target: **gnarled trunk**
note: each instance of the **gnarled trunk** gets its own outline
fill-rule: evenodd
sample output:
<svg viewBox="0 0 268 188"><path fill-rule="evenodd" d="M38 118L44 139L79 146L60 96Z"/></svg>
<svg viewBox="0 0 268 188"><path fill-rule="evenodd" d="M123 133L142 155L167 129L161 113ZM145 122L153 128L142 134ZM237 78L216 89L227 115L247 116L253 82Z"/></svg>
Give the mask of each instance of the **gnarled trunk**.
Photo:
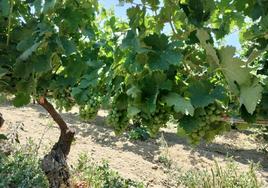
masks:
<svg viewBox="0 0 268 188"><path fill-rule="evenodd" d="M1 113L0 114L0 128L3 126L4 122L4 120Z"/></svg>
<svg viewBox="0 0 268 188"><path fill-rule="evenodd" d="M58 125L60 129L60 136L58 141L53 147L49 154L46 155L42 161L42 168L44 172L45 172L48 178L50 185L51 188L56 188L60 187L64 185L68 187L70 186L69 179L70 175L69 173L69 169L66 160L68 154L69 154L72 141L73 141L75 133L75 131L69 127L68 126L57 111L55 109L51 103L47 101L45 97L40 97L38 101L39 104L46 109L53 119Z"/></svg>

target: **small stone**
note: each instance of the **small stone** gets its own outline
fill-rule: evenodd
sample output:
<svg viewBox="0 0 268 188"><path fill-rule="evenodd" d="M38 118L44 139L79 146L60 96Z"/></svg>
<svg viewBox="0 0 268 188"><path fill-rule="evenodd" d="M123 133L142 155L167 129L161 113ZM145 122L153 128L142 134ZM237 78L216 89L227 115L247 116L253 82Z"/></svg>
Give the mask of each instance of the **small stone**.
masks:
<svg viewBox="0 0 268 188"><path fill-rule="evenodd" d="M170 170L164 169L164 173L167 174L169 171Z"/></svg>
<svg viewBox="0 0 268 188"><path fill-rule="evenodd" d="M158 168L158 166L157 165L153 165L152 168L152 169L157 170Z"/></svg>
<svg viewBox="0 0 268 188"><path fill-rule="evenodd" d="M152 179L149 179L148 183L153 183L154 181L153 177Z"/></svg>

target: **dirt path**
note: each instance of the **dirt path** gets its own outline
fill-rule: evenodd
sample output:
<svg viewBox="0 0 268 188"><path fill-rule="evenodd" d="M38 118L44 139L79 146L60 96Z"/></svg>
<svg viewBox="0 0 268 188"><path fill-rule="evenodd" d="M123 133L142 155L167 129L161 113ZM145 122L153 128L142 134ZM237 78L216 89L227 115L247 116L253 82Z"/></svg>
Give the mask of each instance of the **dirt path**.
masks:
<svg viewBox="0 0 268 188"><path fill-rule="evenodd" d="M145 142L137 141L131 142L124 136L116 137L111 129L105 125L104 115L106 115L104 111L100 111L97 118L89 124L80 121L75 110L70 113L61 113L68 124L76 129L76 140L72 146L69 158L69 163L72 164L76 162L79 154L86 153L98 162L103 159L108 160L111 167L119 172L123 177L133 179L138 181L142 181L150 187L172 187L172 183L166 169L157 161L159 155L161 155L161 144L158 139L151 139ZM231 132L224 136L218 137L212 144L206 145L204 144L194 149L183 139L176 136L176 128L171 128L163 130L163 135L168 146L167 152L172 160L172 164L183 170L187 170L193 168L199 168L201 169L209 167L217 160L223 166L227 155L232 157L238 164L240 169L247 169L250 161L259 162L263 166L263 170L259 173L261 177L268 181L268 155L257 151L258 146L255 140L246 134L237 132ZM42 141L40 152L42 155L47 151L57 139L59 134L59 130L52 120L42 108L37 105L31 105L21 108L15 108L8 105L0 106L0 111L3 115L6 121L4 127L1 131L5 131L8 126L13 126L24 123L24 131L19 131L19 138L23 144L29 138L33 139L35 143Z"/></svg>

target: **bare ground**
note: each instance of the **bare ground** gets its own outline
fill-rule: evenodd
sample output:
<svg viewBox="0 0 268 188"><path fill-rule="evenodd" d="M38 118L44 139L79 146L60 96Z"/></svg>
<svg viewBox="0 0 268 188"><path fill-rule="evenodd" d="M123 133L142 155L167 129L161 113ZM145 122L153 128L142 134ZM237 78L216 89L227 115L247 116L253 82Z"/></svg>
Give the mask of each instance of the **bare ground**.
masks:
<svg viewBox="0 0 268 188"><path fill-rule="evenodd" d="M77 162L79 154L86 153L93 159L100 161L104 159L109 161L110 166L124 177L144 182L149 187L174 187L173 180L166 168L158 162L158 156L163 154L163 144L159 143L160 138L154 139L150 139L144 142L139 141L131 142L124 135L120 136L115 136L114 132L105 123L105 111L100 111L96 119L90 123L80 121L76 109L69 113L61 113L68 124L76 129L76 140L73 145L68 160L71 165ZM268 182L268 155L258 150L259 145L250 134L233 131L223 136L217 137L214 142L208 145L204 144L194 148L189 145L185 139L179 138L176 134L176 129L170 124L168 129L163 129L162 132L168 147L166 148L169 158L172 159L172 166L180 169L183 171L194 168L201 169L210 168L216 159L223 167L226 162L226 156L232 156L234 160L241 170L246 170L251 162L258 163L263 167L257 174L265 181ZM0 106L0 111L6 121L4 126L0 132L7 132L8 127L23 124L24 131L19 130L19 138L22 143L26 143L27 139L31 138L36 144L41 141L40 156L49 150L52 145L56 142L59 135L59 130L55 124L45 111L39 105L31 105L21 108L16 108L9 105Z"/></svg>

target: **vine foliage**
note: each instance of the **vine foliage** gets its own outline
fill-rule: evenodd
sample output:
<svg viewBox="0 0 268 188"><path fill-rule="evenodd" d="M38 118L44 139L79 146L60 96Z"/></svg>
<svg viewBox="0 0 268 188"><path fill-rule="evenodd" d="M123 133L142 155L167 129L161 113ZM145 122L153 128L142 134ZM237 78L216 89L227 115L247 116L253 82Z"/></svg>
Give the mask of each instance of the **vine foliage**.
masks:
<svg viewBox="0 0 268 188"><path fill-rule="evenodd" d="M267 102L268 89L267 82L268 4L267 0L223 0L219 1L211 0L143 0L139 1L127 0L119 0L120 5L129 4L126 13L129 19L125 20L117 18L112 11L103 9L96 0L21 0L0 0L0 92L14 94L13 104L18 107L28 104L31 98L45 97L49 100L54 100L59 109L68 111L75 105L79 105L81 117L87 121L97 115L98 108L105 108L109 110L108 123L115 128L116 133L120 133L130 128L130 122L136 123L149 131L152 137L172 118L178 122L178 134L188 136L193 143L199 143L202 139L211 140L218 134L230 130L230 125L222 121L222 116L241 116L244 120L253 123L257 118L267 119ZM224 45L225 37L235 31L240 33L241 51L233 47Z"/></svg>

